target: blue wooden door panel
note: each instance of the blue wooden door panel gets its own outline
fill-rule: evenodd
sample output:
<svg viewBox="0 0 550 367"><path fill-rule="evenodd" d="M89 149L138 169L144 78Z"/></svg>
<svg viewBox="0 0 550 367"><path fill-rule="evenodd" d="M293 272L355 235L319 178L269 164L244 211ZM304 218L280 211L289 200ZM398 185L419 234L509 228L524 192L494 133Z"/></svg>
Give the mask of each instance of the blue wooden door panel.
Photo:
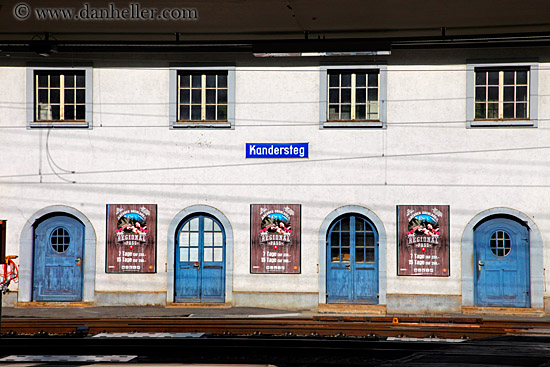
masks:
<svg viewBox="0 0 550 367"><path fill-rule="evenodd" d="M225 302L225 234L219 222L208 216L199 215L185 221L178 230L176 251L175 302Z"/></svg>
<svg viewBox="0 0 550 367"><path fill-rule="evenodd" d="M505 218L496 218L483 223L474 230L474 257L475 275L474 279L475 285L474 292L476 305L483 306L524 307L530 307L530 297L529 292L530 286L529 263L529 233L527 227L511 219Z"/></svg>
<svg viewBox="0 0 550 367"><path fill-rule="evenodd" d="M79 301L82 297L83 263L84 227L81 223L71 217L57 216L45 220L35 228L35 236L33 270L33 301Z"/></svg>
<svg viewBox="0 0 550 367"><path fill-rule="evenodd" d="M355 288L354 292L356 300L360 300L377 301L377 293L378 291L376 286L377 282L377 273L376 269L372 268L356 268L356 281L354 282Z"/></svg>
<svg viewBox="0 0 550 367"><path fill-rule="evenodd" d="M327 303L349 303L372 304L378 303L378 239L376 229L362 217L351 215L335 221L331 226L327 235Z"/></svg>

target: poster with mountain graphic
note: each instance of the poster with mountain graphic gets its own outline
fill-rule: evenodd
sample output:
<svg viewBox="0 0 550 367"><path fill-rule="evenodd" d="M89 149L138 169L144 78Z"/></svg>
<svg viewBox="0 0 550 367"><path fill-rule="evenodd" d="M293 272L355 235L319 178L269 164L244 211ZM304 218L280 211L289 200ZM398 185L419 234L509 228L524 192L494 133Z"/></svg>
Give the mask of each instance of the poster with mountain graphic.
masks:
<svg viewBox="0 0 550 367"><path fill-rule="evenodd" d="M299 274L301 270L300 266L301 242L301 205L297 204L251 204L251 273L274 274Z"/></svg>
<svg viewBox="0 0 550 367"><path fill-rule="evenodd" d="M397 207L398 215L398 275L429 276L450 276L449 221L449 205L403 205Z"/></svg>
<svg viewBox="0 0 550 367"><path fill-rule="evenodd" d="M156 273L156 231L157 209L156 205L152 204L109 204L107 207L107 237L106 260L106 273Z"/></svg>

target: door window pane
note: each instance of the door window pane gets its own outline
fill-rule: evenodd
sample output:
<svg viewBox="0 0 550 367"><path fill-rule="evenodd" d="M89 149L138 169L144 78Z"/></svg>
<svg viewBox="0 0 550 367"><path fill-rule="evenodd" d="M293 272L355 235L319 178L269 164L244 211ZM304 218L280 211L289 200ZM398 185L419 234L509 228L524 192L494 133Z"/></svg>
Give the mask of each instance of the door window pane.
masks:
<svg viewBox="0 0 550 367"><path fill-rule="evenodd" d="M204 261L211 262L212 262L213 256L213 249L210 247L204 249Z"/></svg>
<svg viewBox="0 0 550 367"><path fill-rule="evenodd" d="M185 262L189 261L189 253L188 248L180 248L180 262Z"/></svg>
<svg viewBox="0 0 550 367"><path fill-rule="evenodd" d="M223 248L214 248L214 261L217 262L222 262L223 260Z"/></svg>
<svg viewBox="0 0 550 367"><path fill-rule="evenodd" d="M199 249L197 248L190 248L190 252L189 261L192 262L198 262L198 257Z"/></svg>

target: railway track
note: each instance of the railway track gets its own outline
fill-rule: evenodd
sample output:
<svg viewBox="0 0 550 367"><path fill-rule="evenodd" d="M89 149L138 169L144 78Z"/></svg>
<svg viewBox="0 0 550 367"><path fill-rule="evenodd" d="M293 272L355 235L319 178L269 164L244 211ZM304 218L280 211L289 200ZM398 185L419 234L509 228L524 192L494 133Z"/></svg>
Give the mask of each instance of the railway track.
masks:
<svg viewBox="0 0 550 367"><path fill-rule="evenodd" d="M407 317L403 318L381 317L351 317L318 316L311 318L300 319L292 318L169 318L165 317L153 318L97 318L59 319L29 318L21 319L3 318L1 326L2 335L64 335L77 333L77 328L90 334L103 333L118 333L125 332L152 333L165 332L170 333L199 332L222 336L231 336L342 337L380 338L391 337L472 339L486 338L516 333L531 329L550 329L550 322L484 320L480 318L429 318Z"/></svg>

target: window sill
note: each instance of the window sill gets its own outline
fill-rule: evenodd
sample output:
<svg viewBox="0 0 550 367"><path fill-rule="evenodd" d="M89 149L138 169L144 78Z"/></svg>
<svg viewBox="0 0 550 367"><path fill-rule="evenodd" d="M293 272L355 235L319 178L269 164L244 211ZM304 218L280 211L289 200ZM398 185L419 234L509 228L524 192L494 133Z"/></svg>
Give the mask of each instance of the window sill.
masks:
<svg viewBox="0 0 550 367"><path fill-rule="evenodd" d="M321 128L383 128L384 126L383 122L379 121L337 121L339 122L333 121L329 121L325 122L321 122Z"/></svg>
<svg viewBox="0 0 550 367"><path fill-rule="evenodd" d="M28 126L31 128L88 128L92 125L85 121L65 121L67 122L59 121L42 121L38 122L30 122Z"/></svg>
<svg viewBox="0 0 550 367"><path fill-rule="evenodd" d="M516 120L510 119L512 120L474 120L468 122L468 127L486 127L502 128L525 127L536 127L537 120Z"/></svg>
<svg viewBox="0 0 550 367"><path fill-rule="evenodd" d="M185 121L187 122L176 122L171 125L171 128L177 129L182 128L199 128L197 129L206 128L230 128L232 127L231 122L226 121L222 122L189 122Z"/></svg>

